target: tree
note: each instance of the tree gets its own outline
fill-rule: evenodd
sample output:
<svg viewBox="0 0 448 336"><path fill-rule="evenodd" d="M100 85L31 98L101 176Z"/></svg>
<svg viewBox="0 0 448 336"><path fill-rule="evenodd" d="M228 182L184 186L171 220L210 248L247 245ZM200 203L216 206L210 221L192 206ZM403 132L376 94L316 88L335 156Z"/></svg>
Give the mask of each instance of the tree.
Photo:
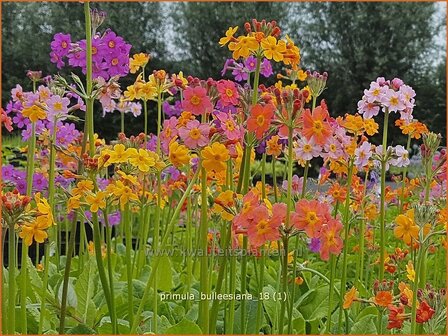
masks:
<svg viewBox="0 0 448 336"><path fill-rule="evenodd" d="M328 88L321 97L326 99L332 113L338 115L355 111L357 102L361 98L364 89L368 87L370 82L380 76L390 78L399 77L417 91L417 105L414 111L415 117L427 123L434 131L443 132L446 121L443 104L434 105L434 100L445 101L446 94L437 88L435 77L434 53L435 49L434 38L442 24L434 21L435 3L335 3L303 3L295 7L299 15L291 26L291 35L302 47L303 56L302 61L308 68L329 72ZM391 139L400 131L393 128ZM428 96L428 91L433 93Z"/></svg>
<svg viewBox="0 0 448 336"><path fill-rule="evenodd" d="M240 34L244 29L244 23L256 19L260 20L265 19L268 21L276 20L281 28L284 23L287 4L283 3L267 2L251 2L247 3L241 2L211 3L187 2L189 3L179 3L174 6L172 13L176 38L175 42L178 47L182 51L180 56L182 60L179 65L183 67L184 72L203 78L211 77L218 78L225 60L231 56L227 48L221 48L218 42L225 32L231 26L239 26Z"/></svg>

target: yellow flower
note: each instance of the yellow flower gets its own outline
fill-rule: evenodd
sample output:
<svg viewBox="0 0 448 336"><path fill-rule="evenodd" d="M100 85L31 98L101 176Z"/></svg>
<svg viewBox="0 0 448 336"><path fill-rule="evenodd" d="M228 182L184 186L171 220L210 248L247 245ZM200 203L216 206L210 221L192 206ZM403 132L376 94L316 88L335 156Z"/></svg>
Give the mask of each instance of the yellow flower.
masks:
<svg viewBox="0 0 448 336"><path fill-rule="evenodd" d="M132 149L128 149L130 153L129 161L133 166L137 167L140 171L144 172L148 172L150 168L155 166L155 159L149 155L148 151L147 151L143 149L138 149L138 151L134 148L130 148Z"/></svg>
<svg viewBox="0 0 448 336"><path fill-rule="evenodd" d="M286 51L286 43L280 39L278 42L276 38L272 36L268 36L261 41L261 46L264 50L263 51L264 56L268 59L274 59L274 61L278 62L282 61L284 57L282 53Z"/></svg>
<svg viewBox="0 0 448 336"><path fill-rule="evenodd" d="M48 236L46 230L50 225L48 225L48 222L45 217L47 216L38 216L34 222L24 225L23 225L21 230L18 236L23 239L26 245L29 246L33 243L33 239L34 240L39 243L43 243Z"/></svg>
<svg viewBox="0 0 448 336"><path fill-rule="evenodd" d="M396 238L402 239L405 243L409 245L412 239L418 240L419 229L417 225L415 224L414 219L414 209L410 209L405 214L401 214L396 217L395 221L397 225L394 230L394 234Z"/></svg>
<svg viewBox="0 0 448 336"><path fill-rule="evenodd" d="M364 127L366 132L370 137L379 132L378 131L379 125L375 122L373 118L369 118L371 119L365 119L364 122Z"/></svg>
<svg viewBox="0 0 448 336"><path fill-rule="evenodd" d="M122 171L118 170L117 173L125 182L129 182L130 185L137 185L138 183L137 178L135 176L129 175L125 173Z"/></svg>
<svg viewBox="0 0 448 336"><path fill-rule="evenodd" d="M103 209L106 207L106 203L105 199L106 195L106 192L99 191L97 194L89 195L86 198L87 203L90 204L90 211L96 213L100 208Z"/></svg>
<svg viewBox="0 0 448 336"><path fill-rule="evenodd" d="M410 281L414 282L415 280L415 274L416 274L412 263L410 260L406 266L407 277Z"/></svg>
<svg viewBox="0 0 448 336"><path fill-rule="evenodd" d="M217 172L222 171L226 169L226 161L228 161L230 157L229 152L225 145L216 142L209 146L205 147L201 152L202 162L203 167L208 171L212 171L213 170Z"/></svg>
<svg viewBox="0 0 448 336"><path fill-rule="evenodd" d="M347 114L345 118L343 126L347 129L347 131L356 135L363 133L364 127L364 122L363 118L359 115L351 115Z"/></svg>
<svg viewBox="0 0 448 336"><path fill-rule="evenodd" d="M180 80L182 83L182 85L186 86L188 84L188 80L185 78L182 71L180 71L178 75L174 74L172 76L172 81L175 82L176 80Z"/></svg>
<svg viewBox="0 0 448 336"><path fill-rule="evenodd" d="M300 81L305 81L307 77L307 73L306 72L302 70L298 70L298 72L297 76Z"/></svg>
<svg viewBox="0 0 448 336"><path fill-rule="evenodd" d="M127 100L133 100L138 99L138 93L135 85L129 85L131 86L127 86L127 88L124 92L124 96L126 99Z"/></svg>
<svg viewBox="0 0 448 336"><path fill-rule="evenodd" d="M229 50L233 52L232 57L236 60L240 58L241 57L246 58L250 55L251 51L258 49L258 44L257 40L253 37L247 36L242 36L238 37L237 42L230 42L229 45Z"/></svg>
<svg viewBox="0 0 448 336"><path fill-rule="evenodd" d="M137 96L136 96L138 99L149 100L154 98L157 94L156 87L150 82L146 82L148 83L140 83L137 87Z"/></svg>
<svg viewBox="0 0 448 336"><path fill-rule="evenodd" d="M82 180L77 183L77 187L74 188L72 192L72 193L74 196L79 195L85 194L85 193L93 190L94 186L92 181L88 180Z"/></svg>
<svg viewBox="0 0 448 336"><path fill-rule="evenodd" d="M174 141L170 143L169 148L169 159L172 164L176 167L180 167L184 165L189 163L190 159L189 152L188 148L186 146L182 145L175 141Z"/></svg>
<svg viewBox="0 0 448 336"><path fill-rule="evenodd" d="M111 187L107 190L111 190L114 195L119 198L120 205L120 209L124 211L124 206L131 200L138 200L138 196L134 193L130 187L126 186L120 181L116 181L115 185L110 185Z"/></svg>
<svg viewBox="0 0 448 336"><path fill-rule="evenodd" d="M272 155L276 157L280 155L282 152L282 145L279 141L279 137L278 135L274 135L276 136L272 136L268 141L266 141L267 148L266 146L266 154L268 155Z"/></svg>
<svg viewBox="0 0 448 336"><path fill-rule="evenodd" d="M125 146L122 144L115 144L113 150L109 152L110 157L107 163L121 163L125 162L129 159L130 153L130 152L126 150Z"/></svg>
<svg viewBox="0 0 448 336"><path fill-rule="evenodd" d="M229 27L225 34L225 37L220 38L219 43L222 46L224 46L233 39L233 35L235 34L238 29L238 26L234 27Z"/></svg>
<svg viewBox="0 0 448 336"><path fill-rule="evenodd" d="M139 70L140 67L143 67L148 63L149 59L149 55L144 53L134 54L133 56L130 60L129 66L130 68L130 73L134 74L135 73Z"/></svg>
<svg viewBox="0 0 448 336"><path fill-rule="evenodd" d="M311 91L308 85L306 86L301 90L304 91L304 90L308 91L308 95L305 102L307 103L311 101L312 95Z"/></svg>
<svg viewBox="0 0 448 336"><path fill-rule="evenodd" d="M226 191L222 192L216 197L212 210L213 212L218 214L224 219L230 221L233 219L234 215L230 212L229 211L234 205L235 204L234 199L234 193L231 189Z"/></svg>
<svg viewBox="0 0 448 336"><path fill-rule="evenodd" d="M35 105L31 106L22 110L22 115L29 118L31 121L31 122L35 123L37 120L46 118L46 112L41 108Z"/></svg>
<svg viewBox="0 0 448 336"><path fill-rule="evenodd" d="M68 199L67 206L67 211L70 212L73 210L80 208L80 201L81 195L78 195L71 197Z"/></svg>

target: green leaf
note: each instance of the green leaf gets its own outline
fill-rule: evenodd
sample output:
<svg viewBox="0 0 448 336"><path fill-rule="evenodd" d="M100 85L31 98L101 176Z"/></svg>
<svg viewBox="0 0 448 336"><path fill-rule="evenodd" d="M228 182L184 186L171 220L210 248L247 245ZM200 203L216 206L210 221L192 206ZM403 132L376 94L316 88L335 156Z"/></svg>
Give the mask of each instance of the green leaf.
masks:
<svg viewBox="0 0 448 336"><path fill-rule="evenodd" d="M372 306L369 306L365 308L357 315L356 320L357 321L359 321L369 315L372 315L377 316L378 314L378 310L376 307Z"/></svg>
<svg viewBox="0 0 448 336"><path fill-rule="evenodd" d="M358 321L353 325L351 329L350 334L356 334L360 335L371 334L376 334L377 330L374 321L376 317L372 315L368 315Z"/></svg>
<svg viewBox="0 0 448 336"><path fill-rule="evenodd" d="M242 327L241 314L241 306L237 309L235 313L235 317L234 332L236 333L251 334L255 334L255 326L256 328L254 321L256 320L257 306L257 301L253 300L246 300L246 319L245 324L246 328L245 328L244 332L241 332Z"/></svg>
<svg viewBox="0 0 448 336"><path fill-rule="evenodd" d="M320 319L326 316L328 311L329 302L328 301L328 286L323 286L316 289L314 293L309 297L312 297L312 300L306 300L307 303L299 304L297 308L306 320L309 321L316 319ZM337 305L336 299L334 299L333 306Z"/></svg>
<svg viewBox="0 0 448 336"><path fill-rule="evenodd" d="M67 331L67 334L81 335L92 334L96 334L96 331L93 329L83 324L78 324L78 325L72 328Z"/></svg>
<svg viewBox="0 0 448 336"><path fill-rule="evenodd" d="M197 324L190 321L191 320L184 319L175 325L166 329L164 333L167 334L202 334L202 330L201 329Z"/></svg>
<svg viewBox="0 0 448 336"><path fill-rule="evenodd" d="M271 324L273 325L275 324L275 320L277 317L276 313L278 308L279 306L280 308L280 302L278 301L274 301L273 299L269 299L267 300L263 300L263 305ZM268 293L270 298L274 297L275 293L275 289L271 286L267 286L263 287L263 292Z"/></svg>
<svg viewBox="0 0 448 336"><path fill-rule="evenodd" d="M170 292L173 287L172 272L171 262L169 257L167 256L162 256L161 255L160 260L158 267L156 271L157 275L157 287L158 289L163 291Z"/></svg>
<svg viewBox="0 0 448 336"><path fill-rule="evenodd" d="M67 296L67 307L77 308L78 302L77 296L73 286L70 280L68 281ZM60 286L59 286L57 298L58 298L60 304L62 301L62 297L63 287L62 282Z"/></svg>
<svg viewBox="0 0 448 336"><path fill-rule="evenodd" d="M77 310L83 322L90 326L94 324L96 307L92 299L94 295L95 289L95 285L94 281L95 277L95 268L93 264L92 259L88 259L90 260L84 265L84 268L77 281L75 285L75 291L77 295L78 301Z"/></svg>

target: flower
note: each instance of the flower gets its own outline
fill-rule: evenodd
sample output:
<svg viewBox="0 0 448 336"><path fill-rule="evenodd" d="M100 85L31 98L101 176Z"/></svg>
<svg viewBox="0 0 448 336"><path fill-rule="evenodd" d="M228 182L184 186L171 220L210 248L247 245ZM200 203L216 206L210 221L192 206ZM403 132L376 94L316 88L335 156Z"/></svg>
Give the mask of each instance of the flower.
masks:
<svg viewBox="0 0 448 336"><path fill-rule="evenodd" d="M133 192L131 188L127 186L121 181L116 181L115 184L111 184L107 187L107 191L113 193L114 195L115 196L119 198L120 208L123 212L126 204L131 200L137 201L138 200L138 196Z"/></svg>
<svg viewBox="0 0 448 336"><path fill-rule="evenodd" d="M400 304L398 307L391 305L388 306L389 312L388 322L387 329L392 329L396 328L398 329L402 328L404 322L406 318L406 316L404 312L404 306Z"/></svg>
<svg viewBox="0 0 448 336"><path fill-rule="evenodd" d="M156 161L154 157L155 156L150 155L149 151L143 149L139 149L131 148L127 150L129 150L129 161L132 165L136 167L142 172L148 172L150 168L155 166L156 165Z"/></svg>
<svg viewBox="0 0 448 336"><path fill-rule="evenodd" d="M286 44L283 40L277 41L277 39L276 38L272 36L268 36L261 41L261 46L263 49L263 53L266 58L270 60L270 59L274 59L274 61L279 62L283 60L283 54L286 50Z"/></svg>
<svg viewBox="0 0 448 336"><path fill-rule="evenodd" d="M354 163L357 167L359 169L368 165L369 160L372 154L371 149L372 145L368 142L364 141L360 147L356 148L355 153L355 159Z"/></svg>
<svg viewBox="0 0 448 336"><path fill-rule="evenodd" d="M256 39L256 38L249 36L239 36L236 40L229 43L228 47L230 51L233 51L232 56L235 60L239 59L241 57L245 58L249 57L250 53L258 49L259 45Z"/></svg>
<svg viewBox="0 0 448 336"><path fill-rule="evenodd" d="M114 145L113 150L108 152L109 156L110 156L108 162L109 163L122 163L127 162L130 156L132 151L126 149L124 145L122 144L118 144Z"/></svg>
<svg viewBox="0 0 448 336"><path fill-rule="evenodd" d="M370 119L375 116L378 115L380 108L377 104L363 100L358 101L358 113L362 114L365 120L366 119Z"/></svg>
<svg viewBox="0 0 448 336"><path fill-rule="evenodd" d="M87 203L90 204L90 211L96 213L100 208L103 209L106 207L106 203L105 198L107 194L105 193L107 192L99 191L97 194L89 195L86 198Z"/></svg>
<svg viewBox="0 0 448 336"><path fill-rule="evenodd" d="M181 138L184 142L186 146L192 149L205 146L209 142L209 138L210 126L207 124L202 124L197 120L192 120L187 123L186 126L179 129L179 134Z"/></svg>
<svg viewBox="0 0 448 336"><path fill-rule="evenodd" d="M291 222L297 229L301 230L305 230L306 234L311 238L318 238L320 234L320 230L324 221L328 216L329 210L328 206L315 200L310 201L303 199L296 203L295 210L291 215Z"/></svg>
<svg viewBox="0 0 448 336"><path fill-rule="evenodd" d="M374 303L379 306L385 307L389 306L392 302L393 297L391 292L389 291L378 291L375 296L373 300Z"/></svg>
<svg viewBox="0 0 448 336"><path fill-rule="evenodd" d="M68 98L59 96L60 95L54 95L48 99L47 104L47 118L51 121L56 118L59 117L61 120L68 112L68 105L70 104L70 100Z"/></svg>
<svg viewBox="0 0 448 336"><path fill-rule="evenodd" d="M241 128L238 126L230 113L218 112L216 115L222 129L228 140L236 140L240 138L241 136Z"/></svg>
<svg viewBox="0 0 448 336"><path fill-rule="evenodd" d="M306 138L300 138L297 142L298 145L294 150L295 155L297 159L306 161L310 160L314 157L318 157L323 149L320 146L316 145L314 140L310 138L309 142Z"/></svg>
<svg viewBox="0 0 448 336"><path fill-rule="evenodd" d="M169 159L172 164L176 167L180 167L184 165L189 163L190 159L189 152L188 148L186 146L182 145L175 141L174 141L170 143L169 148Z"/></svg>
<svg viewBox="0 0 448 336"><path fill-rule="evenodd" d="M317 106L312 113L307 108L303 114L303 125L302 134L309 140L313 139L318 145L324 145L332 134L332 130L330 126L326 120L329 116L328 111L321 106Z"/></svg>
<svg viewBox="0 0 448 336"><path fill-rule="evenodd" d="M226 44L234 39L233 35L235 34L238 29L238 26L234 27L229 27L226 32L225 35L225 37L220 38L219 43L221 46L225 46Z"/></svg>
<svg viewBox="0 0 448 336"><path fill-rule="evenodd" d="M32 107L24 108L22 111L22 115L29 118L34 124L39 119L41 120L46 118L46 112L41 108L35 105L30 106Z"/></svg>
<svg viewBox="0 0 448 336"><path fill-rule="evenodd" d="M397 167L403 167L408 166L410 162L409 155L408 151L402 146L401 145L397 145L394 149L394 155L395 157L390 160L390 164Z"/></svg>
<svg viewBox="0 0 448 336"><path fill-rule="evenodd" d="M48 236L47 232L45 231L50 225L45 217L46 216L39 216L31 223L23 225L19 234L19 237L23 239L26 245L28 246L32 245L34 239L37 243L43 243Z"/></svg>
<svg viewBox="0 0 448 336"><path fill-rule="evenodd" d="M353 301L356 301L358 297L358 290L353 286L349 291L345 293L344 297L343 308L346 309L350 308L351 304L352 306Z"/></svg>
<svg viewBox="0 0 448 336"><path fill-rule="evenodd" d="M418 308L416 312L416 322L419 323L424 323L431 319L435 312L435 311L431 306L430 307L426 301L421 301Z"/></svg>
<svg viewBox="0 0 448 336"><path fill-rule="evenodd" d="M414 282L415 280L415 273L416 275L412 262L410 261L408 261L408 264L406 266L407 277L410 281Z"/></svg>
<svg viewBox="0 0 448 336"><path fill-rule="evenodd" d="M235 195L233 191L231 190L227 190L223 192L222 192L215 198L214 203L212 210L213 212L218 214L224 219L230 221L234 218L234 215L228 210L231 209L235 204L235 200L234 202Z"/></svg>
<svg viewBox="0 0 448 336"><path fill-rule="evenodd" d="M343 227L341 222L331 217L322 227L320 231L319 236L321 244L320 249L320 256L322 260L329 260L329 253L336 255L340 254L343 247L343 242L339 234ZM323 217L328 217L329 213L325 213Z"/></svg>
<svg viewBox="0 0 448 336"><path fill-rule="evenodd" d="M261 205L255 208L252 212L253 219L251 223L248 228L247 232L250 242L251 246L257 248L263 245L268 241L274 241L278 240L280 236L279 227L281 225L283 217L286 217L286 204L282 203L275 203L272 209L272 216L270 216L268 208L264 205Z"/></svg>
<svg viewBox="0 0 448 336"><path fill-rule="evenodd" d="M130 73L134 74L135 73L141 68L139 67L144 67L148 62L150 57L149 56L148 54L142 53L137 53L139 54L134 54L132 58L130 59L129 64L130 69Z"/></svg>
<svg viewBox="0 0 448 336"><path fill-rule="evenodd" d="M264 133L269 129L271 120L274 114L274 107L272 104L260 105L262 104L257 104L253 106L250 112L250 116L247 121L247 130L254 132L258 140L262 139Z"/></svg>
<svg viewBox="0 0 448 336"><path fill-rule="evenodd" d="M266 153L267 155L271 155L276 157L280 155L282 152L282 145L279 140L280 140L279 136L278 135L274 135L268 140L266 142L267 147L266 148Z"/></svg>
<svg viewBox="0 0 448 336"><path fill-rule="evenodd" d="M57 55L61 57L66 56L69 52L71 44L71 35L69 34L58 33L54 35L54 38L50 45L53 52L57 53Z"/></svg>
<svg viewBox="0 0 448 336"><path fill-rule="evenodd" d="M216 143L216 142L209 146L205 147L201 152L202 161L202 165L208 172L212 171L219 172L226 170L226 162L230 159L229 151L224 144Z"/></svg>
<svg viewBox="0 0 448 336"><path fill-rule="evenodd" d="M403 97L399 92L395 91L392 89L388 89L385 93L381 100L382 104L387 107L390 112L396 112L404 109L405 107L404 103L403 102Z"/></svg>
<svg viewBox="0 0 448 336"><path fill-rule="evenodd" d="M229 80L220 80L217 84L217 89L219 93L221 102L224 106L233 105L237 105L239 96L235 83Z"/></svg>
<svg viewBox="0 0 448 336"><path fill-rule="evenodd" d="M207 89L200 87L191 88L193 87L188 87L184 92L184 99L182 102L182 107L186 110L190 112L195 115L201 115L208 112L211 112L213 107L209 97L207 95Z"/></svg>
<svg viewBox="0 0 448 336"><path fill-rule="evenodd" d="M395 222L397 225L394 230L394 234L396 238L402 239L405 243L409 245L412 239L416 242L418 239L419 229L417 225L415 224L414 219L414 209L410 209L405 214L401 214L396 217Z"/></svg>

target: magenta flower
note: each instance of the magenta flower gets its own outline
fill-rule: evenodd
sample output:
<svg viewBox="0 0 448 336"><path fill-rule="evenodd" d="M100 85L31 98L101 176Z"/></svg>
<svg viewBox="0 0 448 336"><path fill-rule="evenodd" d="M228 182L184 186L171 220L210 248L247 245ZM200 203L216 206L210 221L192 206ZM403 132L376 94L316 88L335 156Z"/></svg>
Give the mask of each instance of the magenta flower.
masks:
<svg viewBox="0 0 448 336"><path fill-rule="evenodd" d="M68 34L58 33L54 35L54 38L50 45L53 52L57 54L60 57L66 56L69 52L71 43L71 38L70 34Z"/></svg>
<svg viewBox="0 0 448 336"><path fill-rule="evenodd" d="M184 142L186 146L192 149L199 147L203 147L209 143L209 139L208 138L210 130L210 126L207 124L202 124L197 120L192 120L187 123L186 126L179 129L179 134L181 138Z"/></svg>
<svg viewBox="0 0 448 336"><path fill-rule="evenodd" d="M245 60L244 64L248 71L251 72L255 71L256 70L257 60L254 56L251 55Z"/></svg>
<svg viewBox="0 0 448 336"><path fill-rule="evenodd" d="M273 71L271 63L268 59L264 58L261 64L260 70L260 74L264 76L266 78L270 77L273 73Z"/></svg>

